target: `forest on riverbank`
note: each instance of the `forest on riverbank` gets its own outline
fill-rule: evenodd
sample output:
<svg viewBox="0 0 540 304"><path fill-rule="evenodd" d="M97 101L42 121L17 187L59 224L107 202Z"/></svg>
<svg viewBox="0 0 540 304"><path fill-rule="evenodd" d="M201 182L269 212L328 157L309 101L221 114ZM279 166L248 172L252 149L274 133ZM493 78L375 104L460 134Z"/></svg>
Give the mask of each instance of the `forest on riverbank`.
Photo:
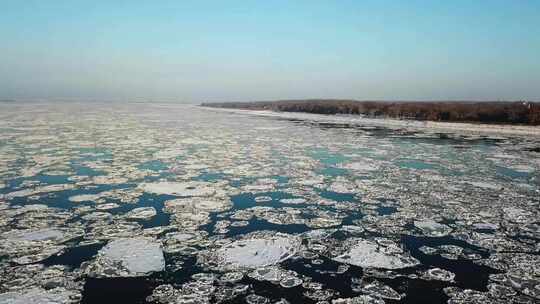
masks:
<svg viewBox="0 0 540 304"><path fill-rule="evenodd" d="M483 123L506 124L540 125L540 103L535 102L515 101L472 102L466 101L435 101L431 102L411 101L368 101L325 99L311 99L307 100L289 100L269 101L202 103L201 106L223 108L259 110L267 110L287 112L302 112L320 114L350 114L363 115L371 117L386 117L391 118L451 122L470 122Z"/></svg>

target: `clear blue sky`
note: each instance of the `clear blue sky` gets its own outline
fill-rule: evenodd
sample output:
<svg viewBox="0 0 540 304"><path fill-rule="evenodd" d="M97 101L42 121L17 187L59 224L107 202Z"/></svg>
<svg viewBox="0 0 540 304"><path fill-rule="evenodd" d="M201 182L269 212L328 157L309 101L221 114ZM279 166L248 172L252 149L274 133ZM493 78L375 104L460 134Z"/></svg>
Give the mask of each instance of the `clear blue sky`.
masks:
<svg viewBox="0 0 540 304"><path fill-rule="evenodd" d="M0 0L0 98L81 99L203 101L323 97L367 99L529 99L540 100L540 1L505 0L399 1L315 1L120 1Z"/></svg>

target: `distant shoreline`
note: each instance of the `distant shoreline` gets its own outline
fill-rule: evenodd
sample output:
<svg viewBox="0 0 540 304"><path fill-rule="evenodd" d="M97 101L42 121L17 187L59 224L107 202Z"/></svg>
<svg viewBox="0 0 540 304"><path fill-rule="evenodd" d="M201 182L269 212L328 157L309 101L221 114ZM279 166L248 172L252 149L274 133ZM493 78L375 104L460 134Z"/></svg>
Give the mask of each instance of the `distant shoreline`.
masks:
<svg viewBox="0 0 540 304"><path fill-rule="evenodd" d="M499 136L540 137L540 126L499 124L470 123L456 122L441 122L429 121L407 120L391 118L373 118L357 115L347 115L343 114L333 115L319 114L296 112L281 112L269 110L255 110L247 109L200 106L204 109L235 114L252 115L272 118L287 119L298 121L299 120L309 122L335 124L378 126L394 129L405 129L425 131L433 133L456 133L473 135Z"/></svg>
<svg viewBox="0 0 540 304"><path fill-rule="evenodd" d="M317 114L344 114L359 115L370 118L391 118L403 120L443 122L475 123L490 124L521 125L536 126L540 125L540 103L524 101L487 101L483 102L473 101L366 101L328 99L312 99L308 100L289 100L269 101L235 102L204 103L200 105L205 107L252 110L268 110L280 112L297 112Z"/></svg>

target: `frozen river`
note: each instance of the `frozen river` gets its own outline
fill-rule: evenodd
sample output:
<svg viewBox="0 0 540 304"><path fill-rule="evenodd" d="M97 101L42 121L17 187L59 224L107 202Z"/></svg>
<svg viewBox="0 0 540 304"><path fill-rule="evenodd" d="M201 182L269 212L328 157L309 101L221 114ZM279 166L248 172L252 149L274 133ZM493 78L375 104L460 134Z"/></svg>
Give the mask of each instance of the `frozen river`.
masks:
<svg viewBox="0 0 540 304"><path fill-rule="evenodd" d="M319 120L295 114L263 116L172 104L26 103L0 104L0 303L333 303L539 303L540 297L540 138L526 135L466 133L457 129L443 133L424 128L367 123Z"/></svg>

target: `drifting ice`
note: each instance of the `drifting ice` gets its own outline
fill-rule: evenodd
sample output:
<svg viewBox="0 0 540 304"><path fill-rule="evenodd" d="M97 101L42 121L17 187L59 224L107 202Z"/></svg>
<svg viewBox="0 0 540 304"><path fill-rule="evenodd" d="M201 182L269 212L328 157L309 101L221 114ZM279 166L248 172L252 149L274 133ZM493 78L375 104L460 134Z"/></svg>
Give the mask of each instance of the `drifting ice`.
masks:
<svg viewBox="0 0 540 304"><path fill-rule="evenodd" d="M104 248L99 251L98 256L94 262L88 265L85 272L92 277L132 277L145 276L152 272L162 271L165 266L165 262L161 245L150 238L142 237L117 239L108 243Z"/></svg>
<svg viewBox="0 0 540 304"><path fill-rule="evenodd" d="M213 252L207 257L202 256L202 260L207 260L211 263L216 264L221 269L233 270L240 269L252 269L277 264L293 256L297 251L300 245L300 240L296 237L290 235L279 233L274 233L267 235L255 234L240 240L235 241L225 245Z"/></svg>
<svg viewBox="0 0 540 304"><path fill-rule="evenodd" d="M155 183L142 183L138 187L146 192L157 194L163 194L179 196L185 197L194 196L209 196L215 194L215 189L211 187L209 183L201 182L159 182Z"/></svg>
<svg viewBox="0 0 540 304"><path fill-rule="evenodd" d="M353 238L345 241L350 247L345 253L334 258L335 261L349 264L361 267L370 268L374 268L397 269L411 267L419 264L419 261L407 254L397 252L393 246L383 246L374 242L362 239Z"/></svg>

